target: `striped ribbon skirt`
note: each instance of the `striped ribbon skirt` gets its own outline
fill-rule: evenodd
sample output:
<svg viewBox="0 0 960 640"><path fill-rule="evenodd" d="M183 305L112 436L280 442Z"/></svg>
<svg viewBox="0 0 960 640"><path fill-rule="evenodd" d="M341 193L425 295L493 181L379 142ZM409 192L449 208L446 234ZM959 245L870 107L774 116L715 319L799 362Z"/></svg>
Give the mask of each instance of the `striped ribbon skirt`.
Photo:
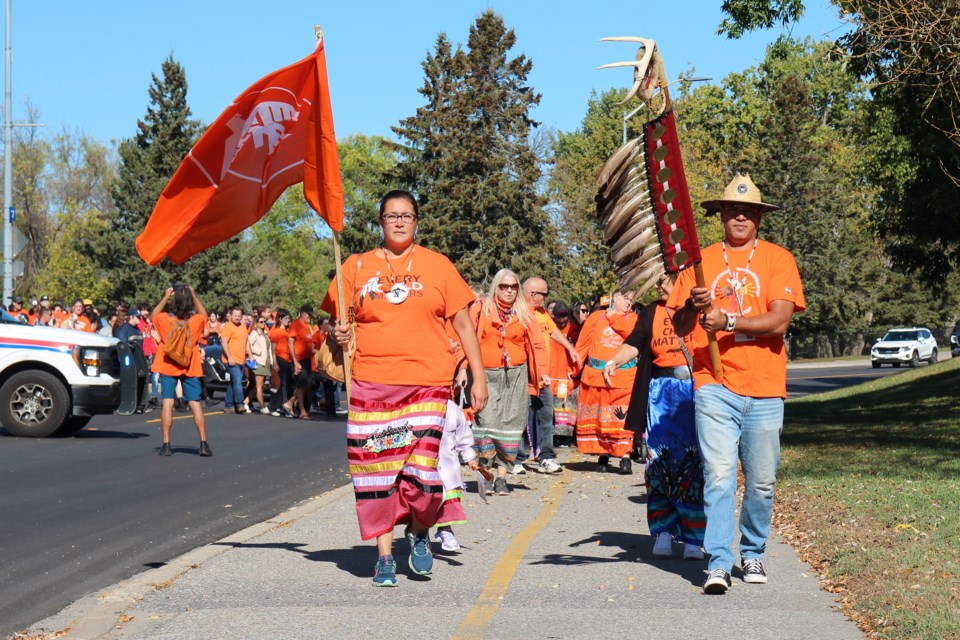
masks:
<svg viewBox="0 0 960 640"><path fill-rule="evenodd" d="M392 531L395 525L409 523L413 517L428 527L435 524L444 493L442 482L437 469L439 448L450 391L448 387L428 387L382 384L353 380L347 427L347 452L350 472L355 493L357 514L362 539L367 540Z"/></svg>
<svg viewBox="0 0 960 640"><path fill-rule="evenodd" d="M585 384L581 384L578 401L578 409L576 430L577 436L577 445L579 453L606 455L619 458L628 455L632 452L634 443L634 434L623 427L632 389L604 388L595 387Z"/></svg>

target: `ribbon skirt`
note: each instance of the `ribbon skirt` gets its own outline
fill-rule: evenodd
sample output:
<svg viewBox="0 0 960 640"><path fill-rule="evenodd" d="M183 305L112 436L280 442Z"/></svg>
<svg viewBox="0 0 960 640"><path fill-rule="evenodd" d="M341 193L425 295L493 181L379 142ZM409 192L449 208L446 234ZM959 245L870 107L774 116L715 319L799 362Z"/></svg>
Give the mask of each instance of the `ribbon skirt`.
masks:
<svg viewBox="0 0 960 640"><path fill-rule="evenodd" d="M354 379L347 428L347 455L356 501L356 507L362 539L367 540L392 531L395 525L409 523L413 517L428 527L434 526L444 493L441 479L437 469L440 440L442 436L449 391L448 387L426 387L372 383Z"/></svg>

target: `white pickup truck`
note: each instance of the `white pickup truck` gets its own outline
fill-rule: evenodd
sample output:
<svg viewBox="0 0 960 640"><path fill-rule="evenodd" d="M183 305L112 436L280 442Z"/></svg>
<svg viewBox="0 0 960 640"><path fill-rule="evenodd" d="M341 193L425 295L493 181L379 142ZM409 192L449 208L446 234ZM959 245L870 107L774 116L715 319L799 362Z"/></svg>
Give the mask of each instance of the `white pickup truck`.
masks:
<svg viewBox="0 0 960 640"><path fill-rule="evenodd" d="M118 413L129 416L141 406L145 382L144 372L130 346L113 338L87 332L0 322L0 422L9 433L18 436L39 437L76 432L85 427L94 415Z"/></svg>

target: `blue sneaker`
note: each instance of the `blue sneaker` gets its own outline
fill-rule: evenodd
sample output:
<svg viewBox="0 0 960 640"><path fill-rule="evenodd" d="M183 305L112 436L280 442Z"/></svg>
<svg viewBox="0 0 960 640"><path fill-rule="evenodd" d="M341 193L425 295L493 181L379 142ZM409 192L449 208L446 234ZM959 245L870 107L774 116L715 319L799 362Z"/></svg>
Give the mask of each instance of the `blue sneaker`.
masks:
<svg viewBox="0 0 960 640"><path fill-rule="evenodd" d="M375 574L373 578L374 585L378 587L393 587L397 586L396 573L396 563L391 555L387 555L379 558L375 566Z"/></svg>
<svg viewBox="0 0 960 640"><path fill-rule="evenodd" d="M433 558L428 535L428 531L418 535L414 535L409 526L405 531L405 535L410 546L410 552L408 563L411 570L415 573L421 575L427 575L431 573L433 564Z"/></svg>

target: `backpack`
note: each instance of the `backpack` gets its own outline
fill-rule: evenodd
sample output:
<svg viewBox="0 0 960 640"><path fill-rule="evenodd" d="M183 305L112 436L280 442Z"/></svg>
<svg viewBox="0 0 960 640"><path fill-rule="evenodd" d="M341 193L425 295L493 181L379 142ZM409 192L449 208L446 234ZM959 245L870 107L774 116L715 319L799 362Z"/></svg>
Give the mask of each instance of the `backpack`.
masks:
<svg viewBox="0 0 960 640"><path fill-rule="evenodd" d="M167 359L182 367L189 367L193 354L194 348L191 340L187 322L171 315L172 324L164 343L164 349Z"/></svg>

